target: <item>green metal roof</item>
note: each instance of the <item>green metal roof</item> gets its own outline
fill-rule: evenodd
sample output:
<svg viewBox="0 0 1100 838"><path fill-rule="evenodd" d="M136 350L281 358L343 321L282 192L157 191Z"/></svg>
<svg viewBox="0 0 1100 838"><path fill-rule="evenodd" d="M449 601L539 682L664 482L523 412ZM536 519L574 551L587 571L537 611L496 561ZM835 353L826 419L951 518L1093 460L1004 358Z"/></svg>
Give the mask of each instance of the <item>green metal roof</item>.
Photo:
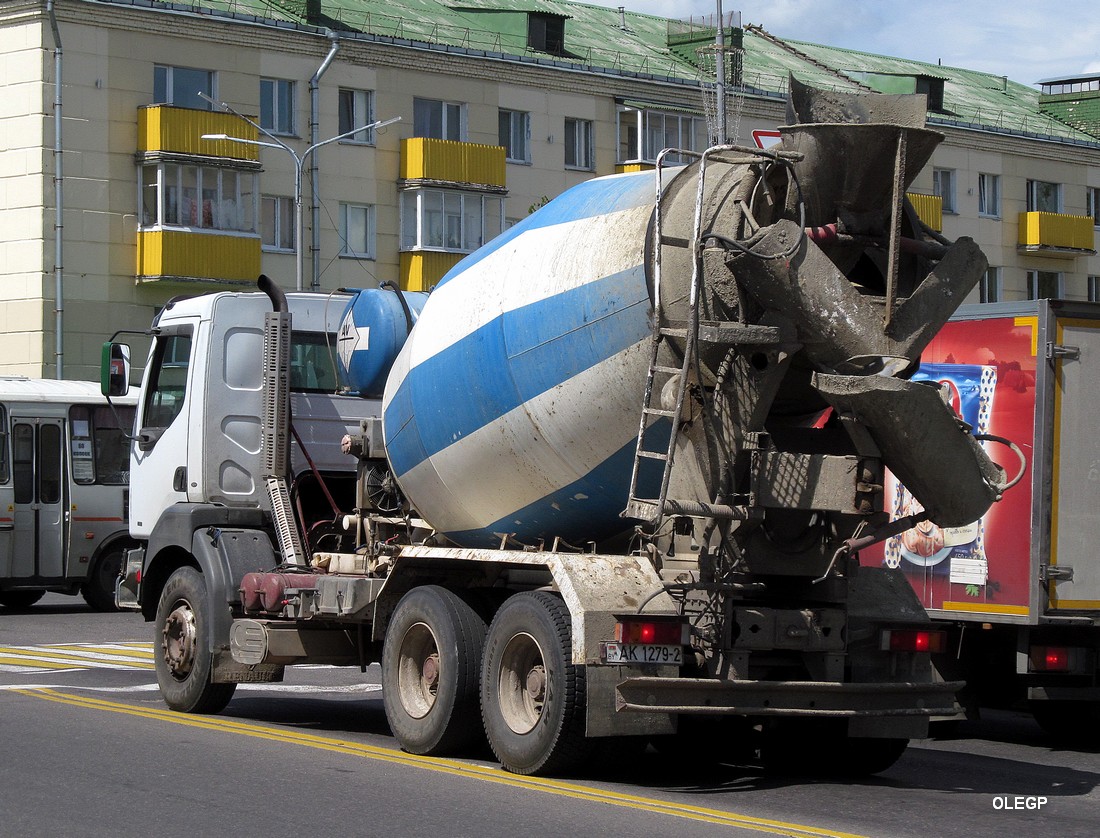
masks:
<svg viewBox="0 0 1100 838"><path fill-rule="evenodd" d="M454 51L500 55L528 62L585 68L597 72L674 81L695 87L700 74L691 60L691 45L669 47L670 33L681 33L684 23L659 17L563 0L187 0L171 3L160 0L104 0L122 5L150 8L169 7L269 21L281 26L333 29L348 37L365 37L385 42L422 44ZM1051 138L1073 143L1098 144L1098 139L1042 112L1038 90L986 73L778 38L752 25L744 30L743 81L747 94L785 99L789 75L818 88L858 91L877 84L881 90L885 77L924 76L943 80L943 109L929 112L930 122ZM565 51L560 55L540 52L527 46L526 16L531 13L565 17Z"/></svg>

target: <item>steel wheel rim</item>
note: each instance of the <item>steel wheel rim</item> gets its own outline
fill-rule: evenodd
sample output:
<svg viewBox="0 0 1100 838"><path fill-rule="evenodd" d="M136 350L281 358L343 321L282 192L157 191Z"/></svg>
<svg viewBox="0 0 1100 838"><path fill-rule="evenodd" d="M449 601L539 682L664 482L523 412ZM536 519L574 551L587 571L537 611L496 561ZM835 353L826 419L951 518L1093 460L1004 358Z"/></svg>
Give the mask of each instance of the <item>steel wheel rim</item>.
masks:
<svg viewBox="0 0 1100 838"><path fill-rule="evenodd" d="M179 601L167 617L162 633L162 655L170 674L177 680L185 680L193 670L197 657L198 642L195 612L187 601Z"/></svg>
<svg viewBox="0 0 1100 838"><path fill-rule="evenodd" d="M517 633L507 643L502 653L498 682L498 699L502 717L510 730L519 735L530 733L541 719L550 693L550 682L543 652L536 639L528 633Z"/></svg>
<svg viewBox="0 0 1100 838"><path fill-rule="evenodd" d="M417 622L408 628L401 640L398 667L398 692L402 706L410 717L418 719L427 715L433 708L437 698L440 672L440 663L437 639L427 623Z"/></svg>

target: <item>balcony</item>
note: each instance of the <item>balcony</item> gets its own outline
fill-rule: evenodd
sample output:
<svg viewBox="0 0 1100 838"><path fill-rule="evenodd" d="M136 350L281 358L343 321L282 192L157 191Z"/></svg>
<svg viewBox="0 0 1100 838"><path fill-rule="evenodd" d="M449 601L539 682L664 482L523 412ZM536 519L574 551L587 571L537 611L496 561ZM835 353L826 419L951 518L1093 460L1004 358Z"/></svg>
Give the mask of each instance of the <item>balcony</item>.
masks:
<svg viewBox="0 0 1100 838"><path fill-rule="evenodd" d="M943 197L919 193L907 193L906 197L913 207L919 219L928 227L937 232L943 232Z"/></svg>
<svg viewBox="0 0 1100 838"><path fill-rule="evenodd" d="M1058 258L1071 258L1082 255L1094 255L1094 217L1045 212L1025 212L1019 214L1018 252L1039 256L1048 256Z"/></svg>
<svg viewBox="0 0 1100 838"><path fill-rule="evenodd" d="M465 254L434 251L400 252L399 280L403 291L429 291L456 264L465 257Z"/></svg>
<svg viewBox="0 0 1100 838"><path fill-rule="evenodd" d="M154 282L209 282L223 284L245 283L251 286L261 271L261 239L255 235L234 235L161 229L137 232L137 264L136 275L139 283Z"/></svg>
<svg viewBox="0 0 1100 838"><path fill-rule="evenodd" d="M505 187L505 151L504 147L418 137L401 140L400 178L406 182L460 185L496 192L503 192Z"/></svg>
<svg viewBox="0 0 1100 838"><path fill-rule="evenodd" d="M259 147L227 141L209 141L200 139L203 134L223 134L250 140L258 140L258 133L254 127L232 114L159 105L138 108L138 154L153 155L157 154L216 157L240 161L258 161Z"/></svg>

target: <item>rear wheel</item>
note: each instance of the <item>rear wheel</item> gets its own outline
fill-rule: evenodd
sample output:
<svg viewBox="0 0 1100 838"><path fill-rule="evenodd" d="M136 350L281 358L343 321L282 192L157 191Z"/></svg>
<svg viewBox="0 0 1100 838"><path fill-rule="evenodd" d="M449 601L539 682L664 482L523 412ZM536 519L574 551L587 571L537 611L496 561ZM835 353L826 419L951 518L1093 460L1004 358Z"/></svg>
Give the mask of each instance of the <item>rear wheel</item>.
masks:
<svg viewBox="0 0 1100 838"><path fill-rule="evenodd" d="M202 574L192 567L181 567L172 574L161 593L156 614L155 668L162 696L170 709L190 713L217 713L228 704L236 688L235 683L215 683L211 681L213 657L208 642L208 623L211 616L206 587Z"/></svg>
<svg viewBox="0 0 1100 838"><path fill-rule="evenodd" d="M107 551L98 558L81 588L81 593L85 601L95 610L101 612L112 612L118 610L115 601L115 585L121 574L125 548L118 546Z"/></svg>
<svg viewBox="0 0 1100 838"><path fill-rule="evenodd" d="M585 668L572 664L571 625L568 610L559 597L543 592L524 592L509 598L499 610L489 629L482 670L481 699L483 720L491 748L506 770L519 774L562 772L576 766L590 754L592 741L585 738L586 685Z"/></svg>
<svg viewBox="0 0 1100 838"><path fill-rule="evenodd" d="M458 752L475 745L482 737L478 708L478 678L486 631L485 621L467 602L453 592L439 586L423 586L408 592L400 601L387 628L382 659L382 680L384 707L393 734L405 750L415 754L438 755Z"/></svg>
<svg viewBox="0 0 1100 838"><path fill-rule="evenodd" d="M0 591L0 605L12 609L21 609L28 608L38 602L45 595L45 591L41 590L11 590L7 591Z"/></svg>
<svg viewBox="0 0 1100 838"><path fill-rule="evenodd" d="M1086 747L1092 748L1100 744L1100 703L1089 701L1044 701L1031 701L1030 708L1033 716L1045 733L1059 742L1066 743L1070 742Z"/></svg>

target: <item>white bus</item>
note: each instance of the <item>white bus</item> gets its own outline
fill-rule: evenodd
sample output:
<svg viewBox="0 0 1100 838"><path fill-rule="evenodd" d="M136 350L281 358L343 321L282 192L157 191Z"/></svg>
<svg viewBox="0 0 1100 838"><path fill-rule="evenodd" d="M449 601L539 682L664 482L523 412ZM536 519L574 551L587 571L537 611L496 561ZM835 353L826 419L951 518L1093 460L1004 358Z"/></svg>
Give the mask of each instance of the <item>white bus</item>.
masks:
<svg viewBox="0 0 1100 838"><path fill-rule="evenodd" d="M0 606L26 609L48 592L80 593L95 610L114 610L114 586L119 575L124 551L133 545L128 533L129 437L132 431L137 394L112 399L112 405L101 395L99 383L0 377Z"/></svg>

